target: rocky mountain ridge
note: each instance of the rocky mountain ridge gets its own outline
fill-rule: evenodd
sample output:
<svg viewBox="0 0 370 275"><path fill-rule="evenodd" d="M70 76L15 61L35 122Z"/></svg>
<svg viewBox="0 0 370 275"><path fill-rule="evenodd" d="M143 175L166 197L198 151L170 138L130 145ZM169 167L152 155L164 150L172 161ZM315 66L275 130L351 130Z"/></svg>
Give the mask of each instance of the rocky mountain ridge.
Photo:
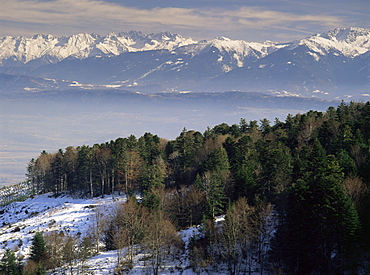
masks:
<svg viewBox="0 0 370 275"><path fill-rule="evenodd" d="M209 41L203 40L199 42L192 39L183 37L180 35L167 32L162 32L155 34L143 34L142 32L130 31L118 33L110 33L104 36L97 34L82 33L69 36L63 36L59 37L48 34L37 34L30 38L19 36L7 36L0 39L0 60L2 66L7 66L7 61L19 62L24 64L36 59L42 58L47 59L53 64L66 58L74 58L83 59L96 56L101 56L118 55L125 52L132 52L164 49L167 50L175 50L181 47L185 47L181 52L186 52L196 54L208 47L215 47L222 51L233 51L242 56L246 56L253 55L258 58L263 57L281 48L286 47L293 49L301 45L306 45L313 51L323 55L333 50L348 57L355 57L369 51L370 47L370 29L356 28L338 28L322 34L316 34L296 41L285 43L278 43L267 41L262 43L256 42L249 42L242 40L234 40L224 37L219 37ZM192 45L190 48L185 46Z"/></svg>
<svg viewBox="0 0 370 275"><path fill-rule="evenodd" d="M11 83L6 82L10 75L31 77L64 84L60 85L30 85L31 80L26 83L18 83L21 90L35 91L64 88L66 83L72 87L83 83L78 87L92 89L97 85L106 85L120 89L129 89L142 92L201 91L217 91L236 90L272 93L282 95L286 94L309 97L323 97L327 99L341 99L352 96L361 97L368 97L370 68L370 29L360 28L338 28L322 34L315 34L299 40L285 43L266 41L262 43L237 40L221 37L208 41L199 41L166 32L155 34L145 34L134 31L123 32L117 34L113 33L103 36L96 34L80 34L67 37L57 37L50 35L36 35L31 38L19 37L5 37L0 40L0 69L2 86L11 89Z"/></svg>

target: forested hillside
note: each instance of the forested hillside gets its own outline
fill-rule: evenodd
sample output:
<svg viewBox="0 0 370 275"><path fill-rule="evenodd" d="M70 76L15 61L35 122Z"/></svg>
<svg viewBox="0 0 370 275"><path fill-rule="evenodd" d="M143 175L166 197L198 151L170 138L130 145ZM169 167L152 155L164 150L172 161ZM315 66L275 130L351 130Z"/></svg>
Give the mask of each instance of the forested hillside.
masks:
<svg viewBox="0 0 370 275"><path fill-rule="evenodd" d="M364 103L342 103L337 108L331 107L325 112L310 111L304 114L288 115L285 121L247 121L242 118L238 124L228 125L224 123L208 129L203 133L184 129L175 140L166 140L147 132L141 137L131 136L92 146L67 147L54 153L42 152L39 157L30 161L27 175L36 193L53 192L57 195L64 192L90 197L121 192L132 196L110 223L105 240L107 249L119 249L125 246L131 247L145 240L152 245L153 254L163 246L181 249L174 231L194 225L203 224L203 236L191 240L188 248L194 269L199 271L216 263L224 262L228 267L230 274L241 274L257 266L261 274L282 272L288 274L342 274L348 272L369 272L370 222L370 102ZM160 267L160 258L166 255L152 254L153 267ZM222 227L216 226L215 216L226 214ZM145 225L150 231L140 230L144 220L153 222ZM136 201L133 195L142 193L142 200Z"/></svg>

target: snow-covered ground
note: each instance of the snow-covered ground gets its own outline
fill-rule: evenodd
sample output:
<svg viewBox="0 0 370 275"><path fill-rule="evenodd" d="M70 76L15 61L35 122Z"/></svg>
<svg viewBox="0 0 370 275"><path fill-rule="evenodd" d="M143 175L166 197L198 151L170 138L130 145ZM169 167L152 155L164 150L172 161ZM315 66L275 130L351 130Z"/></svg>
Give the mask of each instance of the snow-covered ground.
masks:
<svg viewBox="0 0 370 275"><path fill-rule="evenodd" d="M110 195L103 198L85 199L75 199L67 195L61 196L56 198L50 194L44 194L26 200L22 202L14 202L6 206L0 208L0 259L8 247L16 251L17 256L25 258L29 256L32 239L37 231L44 233L54 231L67 233L73 236L83 237L91 230L95 214L95 209L99 208L99 211L105 215L109 215L115 207L117 203L121 203L126 200L126 196L115 196L114 200ZM83 272L81 272L81 264L75 266L75 271L79 270L80 274L89 274L104 275L113 274L115 268L117 263L117 251L107 251L99 254L88 259L84 265ZM188 255L185 248L185 252L178 258L165 263L165 267L159 274L195 274L189 266ZM138 249L138 254L135 256L133 269L129 270L129 274L151 274L152 270L146 256ZM198 227L193 227L179 232L186 248L193 234L199 234ZM58 270L50 274L62 274L62 270Z"/></svg>
<svg viewBox="0 0 370 275"><path fill-rule="evenodd" d="M111 195L104 198L84 199L74 199L69 196L61 196L56 198L50 194L44 194L27 200L22 202L14 202L0 209L0 257L4 252L8 248L17 250L18 256L28 256L29 251L35 231L48 232L52 231L65 232L74 236L78 235L83 236L87 233L90 228L95 215L94 209L99 207L103 213L108 215L110 210L118 203L127 199L123 196L112 199Z"/></svg>
<svg viewBox="0 0 370 275"><path fill-rule="evenodd" d="M6 205L12 201L21 200L23 196L24 197L26 198L28 197L33 193L32 186L29 182L25 181L17 184L8 186L6 187L0 188L0 206Z"/></svg>
<svg viewBox="0 0 370 275"><path fill-rule="evenodd" d="M85 199L75 199L66 195L60 196L56 198L50 194L44 194L26 200L22 202L14 202L6 206L0 208L0 259L7 248L15 250L18 257L26 259L29 255L33 237L37 231L45 233L54 231L67 233L70 235L81 238L91 233L97 209L104 215L110 215L118 203L122 203L126 200L126 196L107 196L103 198ZM195 274L228 274L225 267L220 266L219 270L224 270L224 273L219 271L215 273L207 272L195 273L191 267L188 250L187 248L192 237L201 234L198 227L191 227L179 232L185 248L181 254L167 259L159 274L182 274L186 275ZM73 268L74 274L88 274L105 275L114 274L114 270L117 264L118 251L106 251L90 258L85 263L77 262ZM123 274L153 274L151 266L147 256L140 247L136 247L137 250L133 262L133 268ZM63 267L47 274L60 275L65 274L67 269ZM225 217L221 217L216 220L216 223L221 222Z"/></svg>

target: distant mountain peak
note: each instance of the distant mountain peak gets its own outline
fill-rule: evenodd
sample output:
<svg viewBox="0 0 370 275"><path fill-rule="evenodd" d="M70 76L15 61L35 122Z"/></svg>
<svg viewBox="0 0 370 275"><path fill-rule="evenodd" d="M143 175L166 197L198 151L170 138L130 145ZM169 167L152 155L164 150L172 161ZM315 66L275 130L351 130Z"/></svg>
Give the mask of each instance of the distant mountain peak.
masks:
<svg viewBox="0 0 370 275"><path fill-rule="evenodd" d="M322 34L320 35L323 37L336 41L341 41L349 43L356 41L357 38L362 37L369 37L370 33L370 29L360 28L351 27L349 28L337 28Z"/></svg>
<svg viewBox="0 0 370 275"><path fill-rule="evenodd" d="M321 34L317 34L309 36L300 40L295 41L291 43L290 49L293 49L299 46L305 46L313 53L312 56L315 56L315 59L318 60L319 56L323 56L329 53L341 54L342 56L353 58L357 56L365 53L370 50L370 29L358 28L337 28L330 31Z"/></svg>
<svg viewBox="0 0 370 275"><path fill-rule="evenodd" d="M316 56L325 54L334 51L349 57L354 57L367 52L370 48L370 29L358 28L337 28L322 34L313 35L294 42L281 44L267 41L263 43L251 42L247 42L243 40L233 40L224 36L219 37L209 41L204 41L198 42L190 38L181 37L181 35L163 31L164 32L145 34L140 31L131 30L117 33L111 32L104 36L94 33L81 33L68 36L57 37L50 34L36 34L30 38L22 37L13 37L9 36L0 38L0 65L5 66L12 66L27 63L33 60L38 59L42 60L47 63L55 63L67 58L85 59L89 57L105 55L107 56L116 55L126 52L132 52L162 49L172 51L184 46L197 45L196 47L188 47L191 52L198 51L202 51L208 47L214 47L225 52L236 54L238 60L242 60L244 57L252 55L257 58L261 58L283 47L289 46L292 49L301 45L306 45Z"/></svg>
<svg viewBox="0 0 370 275"><path fill-rule="evenodd" d="M225 41L231 41L231 39L227 37L223 36L219 36L221 37L217 37L216 40Z"/></svg>
<svg viewBox="0 0 370 275"><path fill-rule="evenodd" d="M58 37L46 34L38 34L29 38L8 36L0 39L0 73L16 76L20 75L34 77L32 80L25 78L17 84L20 89L35 89L39 90L57 87L77 88L73 81L83 83L77 87L89 88L94 85L139 91L216 90L280 91L311 96L325 96L330 96L340 90L347 92L348 87L355 87L360 94L367 94L369 86L368 73L370 46L370 29L358 28L337 28L321 34L312 35L292 42L278 43L267 41L262 43L231 39L223 36L208 41L204 40L198 41L168 32L164 32L145 34L139 31L112 32L105 35L83 33ZM11 90L15 84L5 78ZM58 85L51 83L50 79L60 80Z"/></svg>
<svg viewBox="0 0 370 275"><path fill-rule="evenodd" d="M121 32L117 34L112 32L104 36L94 33L81 33L67 36L56 37L49 34L36 34L30 38L22 37L14 37L8 36L0 39L0 64L3 66L10 62L5 62L6 60L10 61L11 66L15 66L16 62L25 63L42 57L44 61L48 60L54 63L70 57L82 59L98 55L118 55L124 52L130 52L150 50L163 49L172 50L185 45L196 43L192 38L185 38L180 35L167 32L154 33L146 35L141 32L133 31L126 32Z"/></svg>

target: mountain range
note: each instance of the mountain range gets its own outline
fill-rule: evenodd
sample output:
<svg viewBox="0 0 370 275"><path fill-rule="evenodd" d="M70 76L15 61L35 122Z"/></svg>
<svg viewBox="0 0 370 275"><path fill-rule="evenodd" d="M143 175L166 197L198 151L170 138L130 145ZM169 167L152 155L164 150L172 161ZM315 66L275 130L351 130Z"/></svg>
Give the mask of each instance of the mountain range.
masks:
<svg viewBox="0 0 370 275"><path fill-rule="evenodd" d="M322 34L316 34L291 42L281 43L266 41L262 43L237 40L221 37L208 41L199 41L166 32L151 34L133 31L103 35L84 33L70 36L36 35L30 38L6 36L0 39L0 92L5 93L74 89L117 89L151 93L176 91L211 92L231 91L260 92L283 96L317 97L323 99L367 99L370 95L370 29L360 28L338 28Z"/></svg>

